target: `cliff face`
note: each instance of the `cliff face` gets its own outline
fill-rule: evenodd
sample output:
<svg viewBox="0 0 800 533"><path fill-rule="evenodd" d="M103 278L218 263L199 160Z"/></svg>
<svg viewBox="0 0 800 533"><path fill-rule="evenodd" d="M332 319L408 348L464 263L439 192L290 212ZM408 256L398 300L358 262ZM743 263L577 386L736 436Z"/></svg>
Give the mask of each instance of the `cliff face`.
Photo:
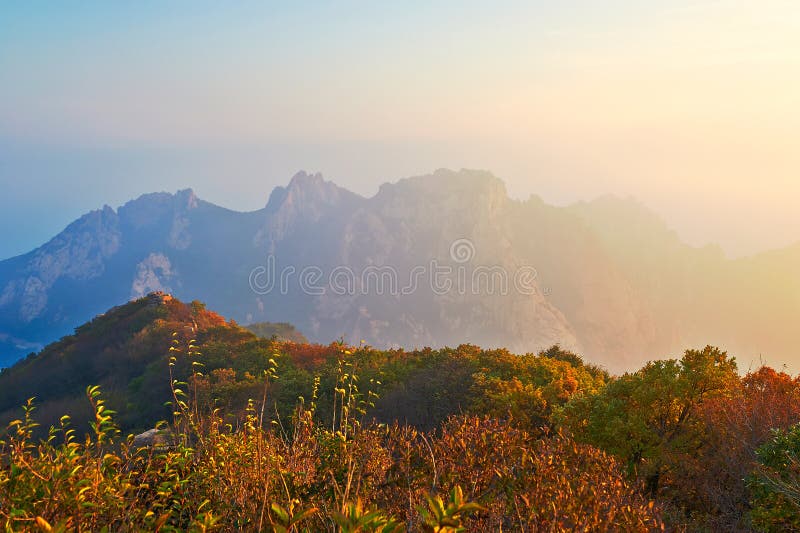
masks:
<svg viewBox="0 0 800 533"><path fill-rule="evenodd" d="M276 187L264 208L247 214L231 211L198 199L190 190L145 195L115 210L108 207L82 217L45 245L26 255L0 262L0 367L69 332L77 325L112 306L158 289L187 300L200 299L241 323L290 321L313 339L326 342L339 337L384 346L452 345L467 342L527 352L559 343L617 371L637 366L646 360L672 354L694 344L714 343L750 358L759 345L788 362L795 355L790 332L800 315L796 273L800 264L800 254L790 251L730 262L716 248L696 249L685 245L654 215L634 201L608 198L564 208L550 207L536 197L521 202L508 198L503 182L485 171L441 171L384 185L373 198L362 198L316 175L298 173L286 187ZM766 321L759 312L772 306L780 313ZM762 283L772 275L784 280L781 286Z"/></svg>
<svg viewBox="0 0 800 533"><path fill-rule="evenodd" d="M19 272L19 277L6 282L3 288L0 303L5 306L17 305L19 322L28 323L40 316L48 306L48 295L51 288L62 278L78 281L86 281L98 277L104 272L106 260L117 252L120 246L121 235L119 227L119 218L113 210L106 206L103 210L95 211L83 216L47 244L31 253L23 268Z"/></svg>
<svg viewBox="0 0 800 533"><path fill-rule="evenodd" d="M378 194L345 218L337 252L337 262L349 268L355 288L346 294L327 293L316 298L312 314L312 333L326 335L343 332L351 339L364 339L377 344L413 346L470 343L486 346L503 346L523 352L546 347L556 342L578 350L581 345L561 311L549 302L539 285L533 262L515 250L511 214L514 203L509 200L501 181L488 174L440 170L431 176L411 178L381 188ZM515 287L515 278L525 274L530 269L530 277L522 291Z"/></svg>
<svg viewBox="0 0 800 533"><path fill-rule="evenodd" d="M167 252L189 249L191 236L188 230L191 213L200 203L191 191L187 190L174 195L163 193L146 195L115 210L107 206L83 216L46 244L28 254L0 262L0 366L16 357L41 348L44 344L70 332L75 326L106 308L150 291L171 288L174 276Z"/></svg>

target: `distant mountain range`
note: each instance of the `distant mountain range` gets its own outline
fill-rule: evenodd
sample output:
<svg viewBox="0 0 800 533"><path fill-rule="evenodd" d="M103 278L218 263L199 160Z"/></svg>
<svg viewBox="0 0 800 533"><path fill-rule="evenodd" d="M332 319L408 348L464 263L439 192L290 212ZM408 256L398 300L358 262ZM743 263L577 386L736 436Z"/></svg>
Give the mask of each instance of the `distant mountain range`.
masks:
<svg viewBox="0 0 800 533"><path fill-rule="evenodd" d="M298 173L286 187L276 187L263 209L241 214L198 199L191 190L144 195L115 210L108 206L83 216L46 244L29 253L0 262L0 367L57 339L104 310L153 291L165 291L187 301L197 299L241 323L290 322L313 341L327 342L340 337L351 343L406 347L453 345L469 342L487 347L504 346L515 352L533 352L557 343L619 372L692 346L719 345L746 360L763 353L773 365L785 362L796 369L800 360L795 331L800 320L800 246L730 261L717 247L694 248L685 244L656 216L634 200L609 197L565 207L551 207L535 196L523 201L509 199L502 181L486 172L441 170L383 185L375 196L366 199L313 175Z"/></svg>

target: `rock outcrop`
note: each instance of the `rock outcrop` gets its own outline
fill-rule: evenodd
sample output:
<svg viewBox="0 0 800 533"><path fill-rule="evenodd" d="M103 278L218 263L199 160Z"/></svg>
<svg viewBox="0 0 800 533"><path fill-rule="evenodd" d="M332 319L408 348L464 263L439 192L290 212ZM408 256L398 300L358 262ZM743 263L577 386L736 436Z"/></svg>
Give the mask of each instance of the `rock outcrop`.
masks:
<svg viewBox="0 0 800 533"><path fill-rule="evenodd" d="M175 438L170 430L153 428L142 433L135 435L132 444L134 448L167 448L173 446L175 443Z"/></svg>

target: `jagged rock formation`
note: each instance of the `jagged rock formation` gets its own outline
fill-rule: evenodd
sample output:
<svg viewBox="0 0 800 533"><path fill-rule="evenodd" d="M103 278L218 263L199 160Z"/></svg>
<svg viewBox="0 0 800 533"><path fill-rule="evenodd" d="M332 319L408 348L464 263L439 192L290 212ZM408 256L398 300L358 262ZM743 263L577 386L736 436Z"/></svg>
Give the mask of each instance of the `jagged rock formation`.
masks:
<svg viewBox="0 0 800 533"><path fill-rule="evenodd" d="M78 324L112 306L158 289L185 299L199 299L241 323L290 321L313 340L328 341L343 336L347 341L412 347L470 342L487 346L505 346L517 352L534 351L558 342L616 370L632 368L649 359L665 356L692 344L715 343L751 358L760 347L778 361L796 356L791 332L800 315L799 250L792 250L731 262L716 248L696 249L683 244L657 217L632 200L605 198L564 208L550 207L534 196L526 201L510 200L501 181L485 171L440 171L383 185L375 196L364 199L318 176L299 172L287 186L274 189L264 209L246 213L233 212L199 199L189 190L145 195L115 210L107 207L82 217L45 245L28 254L0 262L0 367L69 332ZM768 320L762 312L772 306L781 313ZM776 276L783 280L780 286L764 281Z"/></svg>

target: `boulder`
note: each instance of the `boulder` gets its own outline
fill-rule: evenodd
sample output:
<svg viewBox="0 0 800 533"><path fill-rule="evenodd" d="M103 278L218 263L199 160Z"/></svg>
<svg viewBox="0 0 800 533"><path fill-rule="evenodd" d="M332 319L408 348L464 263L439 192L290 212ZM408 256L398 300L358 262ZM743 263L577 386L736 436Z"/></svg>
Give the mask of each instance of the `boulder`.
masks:
<svg viewBox="0 0 800 533"><path fill-rule="evenodd" d="M167 429L159 429L153 428L135 436L133 442L133 447L137 448L146 447L169 447L175 444L172 432Z"/></svg>

